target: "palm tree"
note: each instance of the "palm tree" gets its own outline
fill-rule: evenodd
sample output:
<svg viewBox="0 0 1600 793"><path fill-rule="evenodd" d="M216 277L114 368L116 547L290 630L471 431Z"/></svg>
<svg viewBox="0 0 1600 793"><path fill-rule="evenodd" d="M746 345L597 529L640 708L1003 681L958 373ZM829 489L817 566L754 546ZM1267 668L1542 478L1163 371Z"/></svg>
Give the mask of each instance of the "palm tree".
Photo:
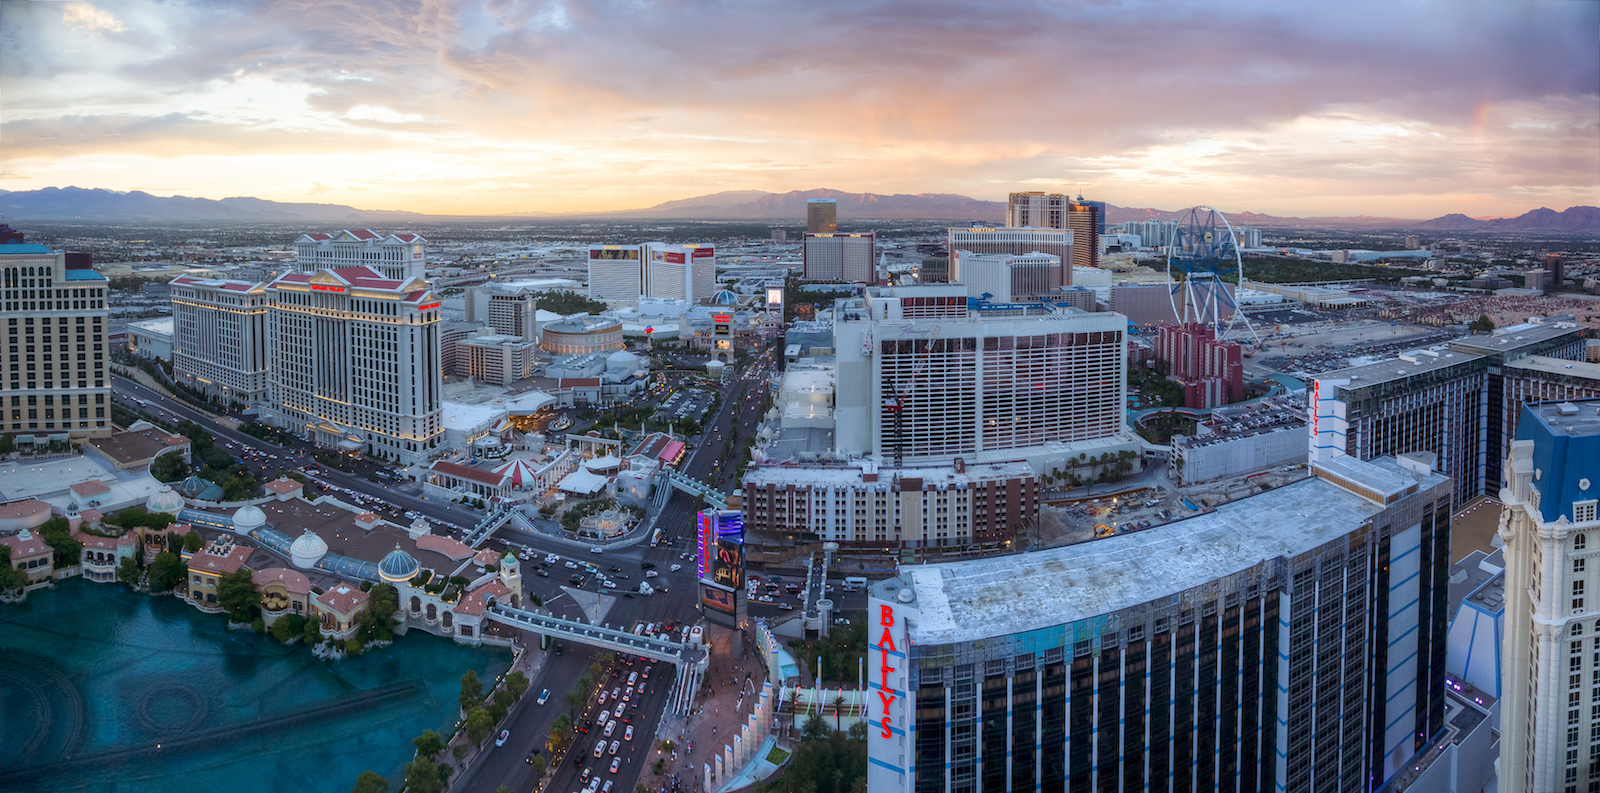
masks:
<svg viewBox="0 0 1600 793"><path fill-rule="evenodd" d="M791 731L797 726L798 707L798 690L791 687L784 695L785 704L787 704L791 717Z"/></svg>
<svg viewBox="0 0 1600 793"><path fill-rule="evenodd" d="M831 703L835 712L836 722L836 730L841 730L841 710L845 703L844 698L840 695L836 694Z"/></svg>

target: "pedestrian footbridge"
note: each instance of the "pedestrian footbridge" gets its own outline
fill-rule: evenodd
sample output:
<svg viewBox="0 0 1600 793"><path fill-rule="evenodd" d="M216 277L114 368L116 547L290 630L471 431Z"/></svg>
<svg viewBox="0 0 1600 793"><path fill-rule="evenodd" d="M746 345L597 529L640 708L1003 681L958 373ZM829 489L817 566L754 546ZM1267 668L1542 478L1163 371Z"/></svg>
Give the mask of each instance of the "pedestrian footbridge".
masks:
<svg viewBox="0 0 1600 793"><path fill-rule="evenodd" d="M708 654L703 646L696 643L677 642L650 636L636 635L627 631L496 604L488 607L485 616L504 625L530 631L555 640L567 640L615 652L633 655L674 664L677 671L677 684L670 705L675 713L687 713L708 663Z"/></svg>
<svg viewBox="0 0 1600 793"><path fill-rule="evenodd" d="M709 504L717 509L727 509L727 500L725 495L719 491L674 469L664 468L657 483L658 494L667 492L665 487L671 487L702 498Z"/></svg>

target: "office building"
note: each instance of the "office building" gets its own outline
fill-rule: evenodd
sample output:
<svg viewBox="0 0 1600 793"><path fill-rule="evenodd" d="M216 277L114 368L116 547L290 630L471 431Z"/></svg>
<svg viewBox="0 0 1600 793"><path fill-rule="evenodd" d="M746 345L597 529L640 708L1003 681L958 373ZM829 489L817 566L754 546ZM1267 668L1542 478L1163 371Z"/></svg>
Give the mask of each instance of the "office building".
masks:
<svg viewBox="0 0 1600 793"><path fill-rule="evenodd" d="M803 279L812 281L877 284L875 232L845 234L837 233L808 233L803 238Z"/></svg>
<svg viewBox="0 0 1600 793"><path fill-rule="evenodd" d="M39 441L108 436L112 430L109 415L110 390L107 369L107 280L93 269L90 254L66 253L23 241L23 234L0 225L0 273L4 289L0 313L12 351L5 379L0 381L0 410L5 411L0 426L7 432L38 436Z"/></svg>
<svg viewBox="0 0 1600 793"><path fill-rule="evenodd" d="M1558 290L1563 287L1565 283L1564 262L1563 257L1558 254L1547 254L1544 261L1544 269L1547 274L1544 284L1546 290Z"/></svg>
<svg viewBox="0 0 1600 793"><path fill-rule="evenodd" d="M270 298L268 383L271 420L293 432L311 437L318 445L397 461L407 465L423 463L442 451L443 429L441 425L442 379L440 301L421 278L387 279L373 268L361 266L284 274L266 286Z"/></svg>
<svg viewBox="0 0 1600 793"><path fill-rule="evenodd" d="M1142 246L1159 250L1175 244L1178 226L1178 221L1148 220L1144 221L1130 221L1122 223L1119 227L1122 233L1139 235Z"/></svg>
<svg viewBox="0 0 1600 793"><path fill-rule="evenodd" d="M1437 454L1441 472L1455 480L1458 499L1463 502L1487 492L1502 479L1501 463L1509 453L1508 440L1515 436L1521 404L1540 398L1579 398L1600 386L1581 365L1584 328L1568 322L1531 322L1503 328L1488 336L1471 336L1451 341L1444 349L1409 351L1392 360L1316 375L1311 389L1312 417L1309 432L1311 458L1342 452L1362 459L1423 450Z"/></svg>
<svg viewBox="0 0 1600 793"><path fill-rule="evenodd" d="M835 406L837 451L847 454L901 457L908 461L948 463L960 456L968 461L1017 459L1016 449L1102 440L1124 433L1126 319L1111 313L1088 314L1066 307L1035 307L1022 316L992 316L966 308L965 288L959 285L867 289L867 297L837 303L834 331L838 368Z"/></svg>
<svg viewBox="0 0 1600 793"><path fill-rule="evenodd" d="M821 198L807 199L807 234L832 234L837 232L837 203L836 199Z"/></svg>
<svg viewBox="0 0 1600 793"><path fill-rule="evenodd" d="M173 374L176 381L213 399L256 406L268 397L270 296L264 283L213 279L182 276L170 282L174 329L173 338Z"/></svg>
<svg viewBox="0 0 1600 793"><path fill-rule="evenodd" d="M1238 227L1233 229L1240 248L1245 249L1259 248L1262 247L1262 234L1259 229L1248 227Z"/></svg>
<svg viewBox="0 0 1600 793"><path fill-rule="evenodd" d="M538 336L536 301L537 291L530 286L514 282L485 284L467 288L465 298L466 322L486 325L497 334L516 337L528 341L536 341Z"/></svg>
<svg viewBox="0 0 1600 793"><path fill-rule="evenodd" d="M1062 286L1069 286L1073 283L1071 271L1065 268L1065 263L1074 260L1075 245L1073 231L1037 227L1027 228L999 228L973 227L969 228L951 228L947 230L947 248L949 252L948 281L963 281L960 258L963 253L1021 255L1036 253L1053 256L1063 263Z"/></svg>
<svg viewBox="0 0 1600 793"><path fill-rule="evenodd" d="M1575 793L1600 789L1600 624L1594 605L1600 580L1600 561L1592 572L1587 563L1600 549L1600 526L1596 506L1600 491L1600 401L1538 403L1525 407L1507 462L1499 538L1505 543L1505 628L1501 669L1501 750L1498 785L1505 793Z"/></svg>
<svg viewBox="0 0 1600 793"><path fill-rule="evenodd" d="M295 240L296 271L307 274L326 269L369 267L386 280L403 280L425 277L427 241L419 235L410 233L383 235L364 229L324 233L307 233Z"/></svg>
<svg viewBox="0 0 1600 793"><path fill-rule="evenodd" d="M1013 254L980 254L961 252L961 281L967 288L967 295L974 297L988 295L990 300L1003 303L1017 302L1037 298L1060 296L1066 278L1060 258L1043 253Z"/></svg>
<svg viewBox="0 0 1600 793"><path fill-rule="evenodd" d="M1214 327L1197 322L1180 325L1161 325L1156 345L1156 360L1163 373L1185 384L1186 408L1209 408L1242 400L1244 395L1242 355L1242 346L1236 342L1218 339Z"/></svg>
<svg viewBox="0 0 1600 793"><path fill-rule="evenodd" d="M1007 228L1038 227L1071 230L1074 234L1074 249L1071 261L1075 267L1097 267L1100 247L1098 237L1105 232L1105 206L1103 202L1086 201L1080 196L1075 200L1064 194L1048 194L1041 192L1012 192L1008 199L1006 222Z"/></svg>
<svg viewBox="0 0 1600 793"><path fill-rule="evenodd" d="M640 246L641 258L645 264L643 297L684 300L693 303L712 296L717 290L715 247L711 244L683 244L652 242Z"/></svg>
<svg viewBox="0 0 1600 793"><path fill-rule="evenodd" d="M644 271L641 262L641 245L590 245L588 249L588 295L592 300L612 302L617 301L637 301L643 293Z"/></svg>
<svg viewBox="0 0 1600 793"><path fill-rule="evenodd" d="M1312 477L1160 527L1042 551L941 564L909 565L869 589L868 792L1017 791L1376 791L1443 732L1451 491L1426 460L1386 458L1365 463L1347 456L1312 465Z"/></svg>

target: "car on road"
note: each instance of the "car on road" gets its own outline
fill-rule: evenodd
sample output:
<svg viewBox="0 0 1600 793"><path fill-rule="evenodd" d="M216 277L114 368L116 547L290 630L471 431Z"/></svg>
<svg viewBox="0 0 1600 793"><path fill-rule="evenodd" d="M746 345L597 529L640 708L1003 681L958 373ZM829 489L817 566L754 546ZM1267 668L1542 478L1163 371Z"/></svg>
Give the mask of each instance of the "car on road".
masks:
<svg viewBox="0 0 1600 793"><path fill-rule="evenodd" d="M499 747L503 746L509 738L509 730L502 730L496 740L496 746Z"/></svg>
<svg viewBox="0 0 1600 793"><path fill-rule="evenodd" d="M792 604L786 603L779 603L778 606L781 610L792 610L795 608Z"/></svg>
<svg viewBox="0 0 1600 793"><path fill-rule="evenodd" d="M599 694L597 701L597 704L605 704L607 701L609 696L608 692L602 690Z"/></svg>
<svg viewBox="0 0 1600 793"><path fill-rule="evenodd" d="M547 688L542 690L537 699L537 705L545 705L550 695L550 690Z"/></svg>
<svg viewBox="0 0 1600 793"><path fill-rule="evenodd" d="M609 779L603 783L600 793L612 793L614 781Z"/></svg>
<svg viewBox="0 0 1600 793"><path fill-rule="evenodd" d="M624 740L631 742L633 738L634 730L631 724L625 728L624 733Z"/></svg>
<svg viewBox="0 0 1600 793"><path fill-rule="evenodd" d="M595 554L599 554L603 553L603 549L599 546L592 546L589 548L589 552Z"/></svg>
<svg viewBox="0 0 1600 793"><path fill-rule="evenodd" d="M682 564L673 563L669 568L669 572L676 572L682 569Z"/></svg>
<svg viewBox="0 0 1600 793"><path fill-rule="evenodd" d="M579 776L579 780L580 784L584 784L588 782L592 775L592 769L585 767L582 770Z"/></svg>
<svg viewBox="0 0 1600 793"><path fill-rule="evenodd" d="M541 569L537 569L536 574L540 577L544 577L548 578L549 574L547 570Z"/></svg>
<svg viewBox="0 0 1600 793"><path fill-rule="evenodd" d="M609 749L609 753L614 756L617 752L620 747L620 741L614 740L610 744Z"/></svg>
<svg viewBox="0 0 1600 793"><path fill-rule="evenodd" d="M598 789L600 781L600 778L597 776L591 780L586 790L590 793L595 793Z"/></svg>
<svg viewBox="0 0 1600 793"><path fill-rule="evenodd" d="M610 765L610 773L614 774L618 773L620 765L621 758L614 758Z"/></svg>
<svg viewBox="0 0 1600 793"><path fill-rule="evenodd" d="M607 710L602 710L598 715L597 722L602 725L606 724L610 718L610 712Z"/></svg>
<svg viewBox="0 0 1600 793"><path fill-rule="evenodd" d="M570 560L566 561L564 566L568 569L577 569L578 565L573 561Z"/></svg>
<svg viewBox="0 0 1600 793"><path fill-rule="evenodd" d="M606 741L602 739L597 742L593 751L593 756L597 758L602 757L606 748Z"/></svg>
<svg viewBox="0 0 1600 793"><path fill-rule="evenodd" d="M655 570L648 570L645 574L645 578L653 578L658 577L659 573Z"/></svg>
<svg viewBox="0 0 1600 793"><path fill-rule="evenodd" d="M608 721L603 731L603 735L607 737L611 737L615 730L617 722L615 721Z"/></svg>

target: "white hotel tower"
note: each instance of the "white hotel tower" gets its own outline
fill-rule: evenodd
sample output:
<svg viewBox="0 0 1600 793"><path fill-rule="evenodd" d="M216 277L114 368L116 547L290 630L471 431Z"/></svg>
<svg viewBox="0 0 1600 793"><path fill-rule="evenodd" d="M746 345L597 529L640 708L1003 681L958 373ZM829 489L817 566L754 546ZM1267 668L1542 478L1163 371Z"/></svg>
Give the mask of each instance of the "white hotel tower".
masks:
<svg viewBox="0 0 1600 793"><path fill-rule="evenodd" d="M1600 790L1600 599L1600 522L1597 518L1597 499L1600 495L1600 401L1538 403L1525 406L1506 467L1499 532L1506 562L1504 638L1501 667L1501 752L1498 789L1507 793L1571 793Z"/></svg>
<svg viewBox="0 0 1600 793"><path fill-rule="evenodd" d="M182 276L170 282L174 320L173 353L174 375L178 382L225 402L259 403L267 397L268 335L267 327L270 299L264 283L210 279Z"/></svg>

